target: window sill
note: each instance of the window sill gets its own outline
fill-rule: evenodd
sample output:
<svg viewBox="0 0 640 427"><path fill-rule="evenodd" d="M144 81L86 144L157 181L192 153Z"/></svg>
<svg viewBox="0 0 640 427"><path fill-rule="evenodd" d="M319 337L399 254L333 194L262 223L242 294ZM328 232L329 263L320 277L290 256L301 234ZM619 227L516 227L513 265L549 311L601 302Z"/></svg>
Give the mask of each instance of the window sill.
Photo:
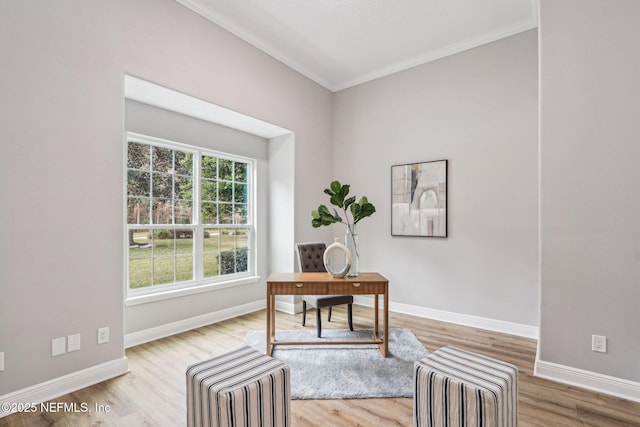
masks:
<svg viewBox="0 0 640 427"><path fill-rule="evenodd" d="M220 282L209 283L201 285L193 285L180 288L172 288L164 290L160 290L155 292L127 296L125 303L125 307L133 306L160 301L175 298L196 294L224 289L258 282L261 276L249 276Z"/></svg>

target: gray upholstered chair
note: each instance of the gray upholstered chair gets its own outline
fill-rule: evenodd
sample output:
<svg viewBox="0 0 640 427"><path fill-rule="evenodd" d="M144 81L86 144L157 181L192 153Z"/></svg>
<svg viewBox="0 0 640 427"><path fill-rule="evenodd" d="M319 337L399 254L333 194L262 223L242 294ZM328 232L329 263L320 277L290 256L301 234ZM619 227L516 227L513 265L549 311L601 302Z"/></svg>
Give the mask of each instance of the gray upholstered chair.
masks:
<svg viewBox="0 0 640 427"><path fill-rule="evenodd" d="M353 331L352 313L353 295L303 295L303 310L302 325L305 326L306 322L306 313L308 305L316 309L317 329L317 336L321 338L321 308L328 307L328 321L331 321L332 307L337 305L348 304L348 319L349 329ZM324 243L296 243L299 272L326 272L323 260L323 256L326 246Z"/></svg>

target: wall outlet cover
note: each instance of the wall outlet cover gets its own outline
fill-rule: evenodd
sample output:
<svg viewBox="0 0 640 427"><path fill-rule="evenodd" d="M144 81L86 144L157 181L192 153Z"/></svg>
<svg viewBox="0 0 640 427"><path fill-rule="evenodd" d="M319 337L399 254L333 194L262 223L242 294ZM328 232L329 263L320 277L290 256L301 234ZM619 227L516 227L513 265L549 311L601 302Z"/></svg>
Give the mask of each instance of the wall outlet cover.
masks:
<svg viewBox="0 0 640 427"><path fill-rule="evenodd" d="M80 350L81 344L81 335L79 334L75 334L73 335L69 335L67 338L67 352L70 352Z"/></svg>
<svg viewBox="0 0 640 427"><path fill-rule="evenodd" d="M597 352L606 353L607 351L607 340L606 336L594 335L592 335L592 350Z"/></svg>
<svg viewBox="0 0 640 427"><path fill-rule="evenodd" d="M55 357L66 353L66 337L59 337L61 338L52 339L52 357Z"/></svg>
<svg viewBox="0 0 640 427"><path fill-rule="evenodd" d="M98 328L98 344L103 344L109 342L109 327Z"/></svg>

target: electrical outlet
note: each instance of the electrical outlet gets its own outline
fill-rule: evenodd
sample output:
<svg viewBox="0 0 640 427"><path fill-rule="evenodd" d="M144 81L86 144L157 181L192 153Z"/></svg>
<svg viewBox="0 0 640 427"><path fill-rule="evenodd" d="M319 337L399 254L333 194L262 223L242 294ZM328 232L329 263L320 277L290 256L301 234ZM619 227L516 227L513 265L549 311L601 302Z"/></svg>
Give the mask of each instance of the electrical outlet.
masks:
<svg viewBox="0 0 640 427"><path fill-rule="evenodd" d="M80 350L81 336L80 334L77 334L73 335L69 335L67 338L67 352L70 352Z"/></svg>
<svg viewBox="0 0 640 427"><path fill-rule="evenodd" d="M60 338L52 339L52 357L58 356L66 353L66 337L62 337Z"/></svg>
<svg viewBox="0 0 640 427"><path fill-rule="evenodd" d="M0 352L0 371L4 371L5 367L4 362L4 352Z"/></svg>
<svg viewBox="0 0 640 427"><path fill-rule="evenodd" d="M607 351L607 340L606 336L594 335L592 335L592 350L597 352L606 353Z"/></svg>
<svg viewBox="0 0 640 427"><path fill-rule="evenodd" d="M109 327L98 328L97 341L98 339L98 344L103 344L109 342Z"/></svg>

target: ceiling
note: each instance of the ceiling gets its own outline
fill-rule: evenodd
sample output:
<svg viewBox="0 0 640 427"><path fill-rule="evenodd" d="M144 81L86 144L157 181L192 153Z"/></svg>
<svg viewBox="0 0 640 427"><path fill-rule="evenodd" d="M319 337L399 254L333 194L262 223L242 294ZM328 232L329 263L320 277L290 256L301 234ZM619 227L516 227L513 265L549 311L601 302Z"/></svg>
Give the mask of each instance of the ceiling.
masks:
<svg viewBox="0 0 640 427"><path fill-rule="evenodd" d="M184 5L243 39L330 90L337 91L530 29L537 27L537 0L217 0L176 0Z"/></svg>

